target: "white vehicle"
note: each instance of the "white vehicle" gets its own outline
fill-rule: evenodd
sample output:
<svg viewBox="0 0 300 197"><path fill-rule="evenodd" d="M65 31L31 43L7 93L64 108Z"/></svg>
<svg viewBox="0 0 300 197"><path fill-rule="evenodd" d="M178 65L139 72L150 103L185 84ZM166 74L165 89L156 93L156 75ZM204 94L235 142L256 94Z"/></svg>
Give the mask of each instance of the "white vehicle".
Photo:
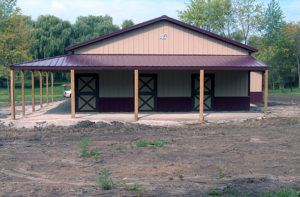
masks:
<svg viewBox="0 0 300 197"><path fill-rule="evenodd" d="M70 88L70 84L63 84L62 86L64 87L63 96L67 98L70 98L71 96L71 89L68 88Z"/></svg>

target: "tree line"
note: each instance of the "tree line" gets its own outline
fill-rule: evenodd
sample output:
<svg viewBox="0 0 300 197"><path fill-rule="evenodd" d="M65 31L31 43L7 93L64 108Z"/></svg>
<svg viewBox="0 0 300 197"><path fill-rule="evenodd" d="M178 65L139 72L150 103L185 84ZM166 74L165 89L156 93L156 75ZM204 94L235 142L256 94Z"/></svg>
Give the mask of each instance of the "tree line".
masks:
<svg viewBox="0 0 300 197"><path fill-rule="evenodd" d="M270 87L274 89L278 88L282 89L286 87L294 87L298 85L300 92L300 61L300 20L296 22L289 22L285 21L283 13L279 4L278 0L271 0L265 5L256 0L191 0L186 4L186 8L178 13L181 20L185 22L204 29L224 36L251 46L257 48L260 52L253 54L256 58L269 65L270 71Z"/></svg>
<svg viewBox="0 0 300 197"><path fill-rule="evenodd" d="M9 74L9 66L12 64L36 59L40 59L65 54L64 48L70 45L89 40L96 37L103 35L134 25L133 20L124 20L121 27L113 23L113 18L107 15L103 16L79 16L73 25L69 21L63 20L55 16L47 15L42 15L37 18L37 20L32 20L31 17L22 15L20 10L16 5L18 0L0 0L0 87L6 86L8 84ZM66 80L67 74L65 73L55 73L55 80Z"/></svg>
<svg viewBox="0 0 300 197"><path fill-rule="evenodd" d="M182 21L254 47L260 50L253 55L270 66L270 87L274 89L277 88L293 87L298 85L300 91L299 75L300 77L300 21L294 22L286 22L278 0L271 0L265 5L256 0L189 0L184 9L178 12L178 16ZM9 65L20 62L50 57L65 54L64 47L81 42L125 28L135 24L130 20L124 20L121 27L113 23L113 18L107 15L103 16L79 16L73 25L68 21L49 15L43 15L34 20L31 17L22 15L20 9L16 6L17 0L0 0L0 86L4 86L8 80ZM66 79L66 74L60 73L55 73L56 80L62 80Z"/></svg>

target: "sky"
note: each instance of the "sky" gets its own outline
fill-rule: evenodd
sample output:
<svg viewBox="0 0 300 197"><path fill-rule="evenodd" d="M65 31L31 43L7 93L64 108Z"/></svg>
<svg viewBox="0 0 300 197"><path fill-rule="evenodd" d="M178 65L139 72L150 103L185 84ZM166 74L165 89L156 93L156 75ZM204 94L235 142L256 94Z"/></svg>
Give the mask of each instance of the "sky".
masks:
<svg viewBox="0 0 300 197"><path fill-rule="evenodd" d="M169 17L178 18L178 10L185 10L185 4L189 0L18 0L18 7L21 8L22 14L31 16L35 21L38 16L48 14L56 16L64 20L68 20L73 24L78 16L99 15L103 15L107 14L113 17L114 24L121 25L123 20L128 19L132 19L135 24L164 15L168 15ZM300 21L300 0L278 0L285 15L285 20L290 22L295 21ZM260 2L267 4L270 0L260 0Z"/></svg>

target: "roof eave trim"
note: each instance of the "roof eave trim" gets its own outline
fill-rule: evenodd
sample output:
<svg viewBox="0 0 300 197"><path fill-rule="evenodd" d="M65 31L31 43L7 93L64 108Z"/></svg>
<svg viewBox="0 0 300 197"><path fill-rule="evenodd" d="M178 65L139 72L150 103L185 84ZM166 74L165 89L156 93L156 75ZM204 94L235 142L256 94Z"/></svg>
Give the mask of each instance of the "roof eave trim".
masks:
<svg viewBox="0 0 300 197"><path fill-rule="evenodd" d="M262 66L257 67L251 66L247 67L243 66L11 66L10 68L13 70L38 70L36 71L43 70L50 70L48 71L55 70L59 71L64 70L72 70L70 69L79 70L133 70L137 69L142 70L197 70L201 69L208 70L245 70L258 71L262 71L269 70L269 67L260 67Z"/></svg>

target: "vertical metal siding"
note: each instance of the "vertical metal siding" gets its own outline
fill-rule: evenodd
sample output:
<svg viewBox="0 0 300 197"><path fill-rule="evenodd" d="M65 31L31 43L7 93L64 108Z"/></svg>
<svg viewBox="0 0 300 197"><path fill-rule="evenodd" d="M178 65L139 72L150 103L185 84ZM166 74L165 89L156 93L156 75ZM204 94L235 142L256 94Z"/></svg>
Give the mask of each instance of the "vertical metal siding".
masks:
<svg viewBox="0 0 300 197"><path fill-rule="evenodd" d="M164 21L121 35L80 48L74 51L78 54L198 54L221 55L248 55L248 51L238 47L193 31L177 25ZM165 40L159 39L165 34L167 34L167 39Z"/></svg>
<svg viewBox="0 0 300 197"><path fill-rule="evenodd" d="M247 97L248 95L248 71L215 71L215 96L218 97Z"/></svg>
<svg viewBox="0 0 300 197"><path fill-rule="evenodd" d="M262 92L262 72L250 72L250 92Z"/></svg>
<svg viewBox="0 0 300 197"><path fill-rule="evenodd" d="M157 97L191 97L191 77L192 73L200 73L197 71L179 71L173 70L171 71L140 71L140 74L147 73L157 74ZM133 97L133 71L117 70L102 70L98 71L99 75L99 96L103 98L109 98L113 97L116 98ZM248 97L248 71L206 71L205 74L215 74L215 97ZM91 73L88 71L81 71L78 73Z"/></svg>

